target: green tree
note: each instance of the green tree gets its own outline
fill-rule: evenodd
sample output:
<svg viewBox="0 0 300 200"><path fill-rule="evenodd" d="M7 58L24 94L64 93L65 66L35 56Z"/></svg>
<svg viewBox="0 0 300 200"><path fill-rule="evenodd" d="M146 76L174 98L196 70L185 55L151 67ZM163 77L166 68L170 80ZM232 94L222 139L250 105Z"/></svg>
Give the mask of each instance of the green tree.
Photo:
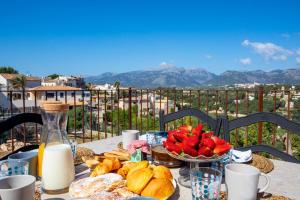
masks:
<svg viewBox="0 0 300 200"><path fill-rule="evenodd" d="M115 86L118 90L120 86L120 81L115 81L114 86L114 88Z"/></svg>
<svg viewBox="0 0 300 200"><path fill-rule="evenodd" d="M6 66L0 66L0 73L16 74L18 74L18 71L13 68L14 67Z"/></svg>
<svg viewBox="0 0 300 200"><path fill-rule="evenodd" d="M12 85L12 86L14 89L18 89L22 88L20 89L25 90L26 84L27 81L26 76L22 75L20 75L18 76L12 80L11 79Z"/></svg>
<svg viewBox="0 0 300 200"><path fill-rule="evenodd" d="M53 74L51 74L46 77L48 77L52 79L55 79L59 77L60 75L55 73Z"/></svg>

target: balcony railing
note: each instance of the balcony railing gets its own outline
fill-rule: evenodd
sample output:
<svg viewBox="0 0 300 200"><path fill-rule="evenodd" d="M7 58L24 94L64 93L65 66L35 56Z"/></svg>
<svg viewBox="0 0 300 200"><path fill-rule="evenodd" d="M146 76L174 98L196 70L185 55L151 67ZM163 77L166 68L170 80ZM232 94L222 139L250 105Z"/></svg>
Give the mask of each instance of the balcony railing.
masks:
<svg viewBox="0 0 300 200"><path fill-rule="evenodd" d="M183 108L191 107L199 109L214 117L222 116L227 116L232 119L245 116L251 113L264 111L277 113L295 121L300 121L300 91L294 90L274 90L261 87L253 89L223 90L221 89L212 90L196 89L136 89L131 88L127 89L108 90L44 91L0 91L0 117L4 119L16 114L24 112L40 112L40 106L42 101L50 101L57 100L70 105L68 128L69 137L76 139L79 142L86 142L120 135L122 130L129 129L137 129L143 133L150 131L159 130L159 111L164 110L166 114L179 110ZM244 146L256 143L267 143L282 149L290 153L295 153L295 144L289 143L300 140L293 134L285 131L275 125L267 123L258 123L258 124L244 128L237 129L232 132L233 137L231 142L237 146ZM13 143L20 140L25 146L28 143L39 143L39 136L41 132L41 126L34 124L27 124L16 128L0 138L0 143ZM199 121L190 116L167 124L167 129L172 129L184 124L188 124L195 125ZM14 144L11 149L15 149Z"/></svg>

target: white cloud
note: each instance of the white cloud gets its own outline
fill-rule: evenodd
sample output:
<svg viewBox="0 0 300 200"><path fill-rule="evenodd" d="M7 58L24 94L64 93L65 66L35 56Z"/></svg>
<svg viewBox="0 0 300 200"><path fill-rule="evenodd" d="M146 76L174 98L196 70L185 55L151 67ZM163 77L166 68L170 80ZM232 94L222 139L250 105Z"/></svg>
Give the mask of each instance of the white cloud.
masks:
<svg viewBox="0 0 300 200"><path fill-rule="evenodd" d="M165 62L160 63L160 67L163 68L167 68L175 66L173 65L175 64L168 63L164 61Z"/></svg>
<svg viewBox="0 0 300 200"><path fill-rule="evenodd" d="M293 52L280 46L273 43L266 43L256 42L252 42L248 40L244 40L242 43L243 46L252 48L255 52L262 56L267 60L279 60L284 61L282 60L287 60L289 56L293 55Z"/></svg>
<svg viewBox="0 0 300 200"><path fill-rule="evenodd" d="M203 56L207 59L212 59L214 57L210 54L206 54Z"/></svg>
<svg viewBox="0 0 300 200"><path fill-rule="evenodd" d="M300 57L296 57L296 63L299 64L300 64Z"/></svg>
<svg viewBox="0 0 300 200"><path fill-rule="evenodd" d="M285 33L281 34L282 37L286 39L288 39L292 36L291 35L287 33Z"/></svg>
<svg viewBox="0 0 300 200"><path fill-rule="evenodd" d="M241 60L240 58L240 63L244 65L250 65L252 61L251 62L251 58L242 58Z"/></svg>

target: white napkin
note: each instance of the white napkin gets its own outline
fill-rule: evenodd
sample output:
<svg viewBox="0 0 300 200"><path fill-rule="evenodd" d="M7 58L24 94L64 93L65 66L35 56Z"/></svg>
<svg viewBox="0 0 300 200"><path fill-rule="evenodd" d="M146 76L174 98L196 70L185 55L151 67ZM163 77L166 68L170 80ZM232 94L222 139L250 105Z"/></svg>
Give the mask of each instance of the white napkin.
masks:
<svg viewBox="0 0 300 200"><path fill-rule="evenodd" d="M246 151L242 151L234 150L232 152L232 158L235 162L242 163L247 162L251 160L252 160L252 151L250 150Z"/></svg>

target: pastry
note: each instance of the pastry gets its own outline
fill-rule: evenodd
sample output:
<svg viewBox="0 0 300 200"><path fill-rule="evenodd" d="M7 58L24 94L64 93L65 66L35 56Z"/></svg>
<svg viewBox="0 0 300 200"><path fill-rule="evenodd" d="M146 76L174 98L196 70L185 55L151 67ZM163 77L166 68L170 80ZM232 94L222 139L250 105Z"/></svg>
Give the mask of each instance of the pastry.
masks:
<svg viewBox="0 0 300 200"><path fill-rule="evenodd" d="M109 172L110 172L110 167L102 163L99 163L92 172L90 176L93 177L94 177L105 174Z"/></svg>
<svg viewBox="0 0 300 200"><path fill-rule="evenodd" d="M91 169L94 169L100 162L97 160L85 160L85 163L87 166L88 167Z"/></svg>
<svg viewBox="0 0 300 200"><path fill-rule="evenodd" d="M157 178L166 178L170 180L171 182L173 179L173 177L171 173L170 169L164 166L154 166L153 169L154 176L152 177Z"/></svg>
<svg viewBox="0 0 300 200"><path fill-rule="evenodd" d="M141 168L143 169L138 169L134 171L130 174L128 174L126 179L127 181L127 186L129 190L137 194L140 194L141 192L151 179L153 176L153 172L151 169L147 168Z"/></svg>
<svg viewBox="0 0 300 200"><path fill-rule="evenodd" d="M130 169L127 176L128 176L135 171L139 169L146 168L148 167L149 163L148 161L139 161L141 162L136 162Z"/></svg>
<svg viewBox="0 0 300 200"><path fill-rule="evenodd" d="M141 193L141 197L142 196L152 197L161 200L165 200L169 198L174 192L175 191L174 187L172 183L169 179L163 178L153 178L149 183L143 190Z"/></svg>
<svg viewBox="0 0 300 200"><path fill-rule="evenodd" d="M120 187L124 187L125 183L125 181L121 182L123 179L121 175L110 173L101 176L95 177L90 177L84 178L74 182L70 185L69 192L70 196L73 198L78 198L82 197L85 198L90 196L98 192L105 191L111 191L113 187L114 188Z"/></svg>

